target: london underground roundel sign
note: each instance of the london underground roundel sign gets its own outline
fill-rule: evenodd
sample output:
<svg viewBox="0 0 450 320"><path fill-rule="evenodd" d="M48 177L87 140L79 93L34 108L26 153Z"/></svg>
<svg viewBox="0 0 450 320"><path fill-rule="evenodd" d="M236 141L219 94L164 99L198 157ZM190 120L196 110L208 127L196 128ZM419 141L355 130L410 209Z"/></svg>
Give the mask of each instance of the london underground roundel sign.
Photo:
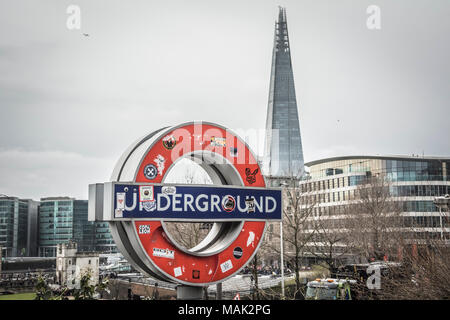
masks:
<svg viewBox="0 0 450 320"><path fill-rule="evenodd" d="M223 281L235 274L249 262L256 252L262 241L267 221L281 220L281 189L266 188L264 177L254 155L247 145L234 133L216 124L203 122L192 122L160 129L133 143L119 160L113 172L110 182L89 185L89 221L108 221L116 245L127 260L139 271L158 279L194 286L204 286ZM213 226L207 236L194 248L188 249L178 244L166 229L166 221L212 222ZM166 175L178 161L186 157L197 162L211 178L213 185L194 185L168 184L164 182Z"/></svg>

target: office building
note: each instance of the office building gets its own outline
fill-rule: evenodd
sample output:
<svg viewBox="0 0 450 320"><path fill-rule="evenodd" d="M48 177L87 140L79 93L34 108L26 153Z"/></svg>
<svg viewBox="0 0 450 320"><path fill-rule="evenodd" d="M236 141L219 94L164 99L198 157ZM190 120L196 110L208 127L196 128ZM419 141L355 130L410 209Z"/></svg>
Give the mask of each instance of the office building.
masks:
<svg viewBox="0 0 450 320"><path fill-rule="evenodd" d="M56 246L61 243L67 243L71 240L76 241L79 245L78 250L83 251L93 251L94 235L94 223L87 220L87 200L77 200L67 197L50 197L41 199L39 214L39 256L50 257L56 256Z"/></svg>
<svg viewBox="0 0 450 320"><path fill-rule="evenodd" d="M110 231L108 222L95 222L95 238L94 243L95 247L95 251L103 253L117 253L118 251Z"/></svg>
<svg viewBox="0 0 450 320"><path fill-rule="evenodd" d="M88 200L78 200L68 197L50 197L41 199L39 214L39 256L48 257L52 257L56 256L56 246L61 243L67 243L71 241L77 242L77 249L79 252L94 251L105 253L112 253L117 252L117 250L109 230L108 224L100 222L92 222L88 221Z"/></svg>
<svg viewBox="0 0 450 320"><path fill-rule="evenodd" d="M0 198L0 247L2 245L3 257L32 256L37 253L37 225L38 203L32 200L26 199L20 199L16 197L2 196Z"/></svg>
<svg viewBox="0 0 450 320"><path fill-rule="evenodd" d="M445 244L450 244L450 213L440 209L435 203L436 197L440 197L450 194L450 158L440 157L375 156L344 156L317 160L305 163L309 170L308 180L299 181L297 188L299 194L312 198L315 204L311 215L308 219L310 227L305 227L305 232L312 232L314 228L314 220L319 218L327 220L328 225L342 228L342 220L348 218L348 214L365 214L348 209L359 201L357 189L362 187L371 177L379 177L386 180L386 184L388 199L394 203L399 212L399 221L397 226L403 230L402 237L407 243L415 243L419 244L426 239L436 239ZM317 245L325 242L321 240L321 235L317 230L303 253L303 257L316 261L321 259ZM332 251L343 260L347 262L355 262L355 256L350 252L342 254L348 250L345 243L336 243ZM266 240L280 241L272 235L279 233L279 225L273 223L269 230ZM285 243L286 251L293 250L291 246ZM332 233L334 228L327 231ZM271 258L276 259L276 255Z"/></svg>

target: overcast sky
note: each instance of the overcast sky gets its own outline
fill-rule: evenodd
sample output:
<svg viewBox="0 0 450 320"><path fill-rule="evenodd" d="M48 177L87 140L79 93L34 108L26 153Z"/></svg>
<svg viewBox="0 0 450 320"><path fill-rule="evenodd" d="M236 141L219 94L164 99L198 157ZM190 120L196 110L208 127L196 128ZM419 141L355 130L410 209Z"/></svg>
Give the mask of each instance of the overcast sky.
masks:
<svg viewBox="0 0 450 320"><path fill-rule="evenodd" d="M201 1L197 0L139 1L86 0L0 1L0 193L37 199L41 197L65 195L86 199L88 183L108 181L115 163L125 149L137 138L160 127L193 120L212 121L237 130L263 129L265 125L274 27L279 5L286 6L305 162L331 156L359 154L417 154L450 156L449 102L450 98L450 0L371 0L300 0L286 1L256 0ZM81 30L70 30L65 26L69 15L65 11L71 3L81 8ZM368 5L378 5L381 10L381 30L369 30L366 25ZM252 145L262 155L263 140Z"/></svg>

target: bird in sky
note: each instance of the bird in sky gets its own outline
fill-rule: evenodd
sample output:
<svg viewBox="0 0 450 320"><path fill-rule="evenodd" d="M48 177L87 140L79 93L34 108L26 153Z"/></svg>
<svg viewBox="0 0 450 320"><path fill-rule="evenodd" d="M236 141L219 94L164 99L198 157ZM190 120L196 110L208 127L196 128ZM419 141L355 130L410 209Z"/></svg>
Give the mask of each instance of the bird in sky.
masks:
<svg viewBox="0 0 450 320"><path fill-rule="evenodd" d="M89 36L89 34L85 33L82 34L87 37Z"/></svg>

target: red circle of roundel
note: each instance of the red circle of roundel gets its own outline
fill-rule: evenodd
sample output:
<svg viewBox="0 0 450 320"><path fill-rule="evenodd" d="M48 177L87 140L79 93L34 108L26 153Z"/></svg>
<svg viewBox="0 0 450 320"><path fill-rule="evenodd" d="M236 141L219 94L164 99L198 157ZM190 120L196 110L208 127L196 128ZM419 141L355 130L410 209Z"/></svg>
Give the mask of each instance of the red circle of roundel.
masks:
<svg viewBox="0 0 450 320"><path fill-rule="evenodd" d="M239 234L229 246L220 252L207 256L196 256L185 252L176 247L165 234L160 221L134 221L135 230L144 249L151 260L163 274L176 281L195 285L218 282L232 275L243 267L255 252L262 238L265 228L265 222L251 221L245 221ZM210 124L190 124L174 129L154 143L142 160L134 182L161 183L167 171L175 161L193 151L209 151L220 155L228 160L234 167L242 179L244 186L265 187L265 182L255 158L246 145L235 135L223 128ZM146 177L144 168L150 164L158 167L158 173L151 181ZM138 233L139 228L144 225L150 226L150 233ZM242 248L242 254L237 258L233 252L236 247ZM234 148L227 148L230 144ZM172 141L168 146L167 141Z"/></svg>

